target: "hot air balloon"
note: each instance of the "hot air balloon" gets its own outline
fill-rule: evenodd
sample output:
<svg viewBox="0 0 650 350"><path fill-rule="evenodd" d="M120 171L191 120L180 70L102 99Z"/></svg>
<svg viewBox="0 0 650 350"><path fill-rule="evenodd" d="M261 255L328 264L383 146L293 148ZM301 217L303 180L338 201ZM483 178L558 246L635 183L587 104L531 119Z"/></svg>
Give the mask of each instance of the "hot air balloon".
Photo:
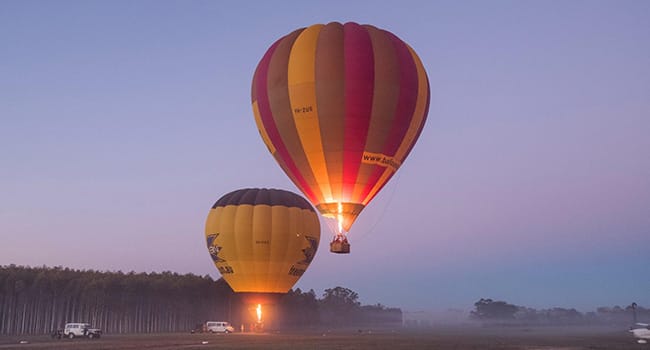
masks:
<svg viewBox="0 0 650 350"><path fill-rule="evenodd" d="M276 41L263 56L255 71L252 84L252 106L258 130L267 147L287 175L324 217L333 221L334 238L329 249L336 253L349 253L349 246L346 236L357 217L396 172L411 151L424 126L429 106L429 83L424 67L413 49L392 33L369 25L333 22L325 25L318 24L296 30Z"/></svg>
<svg viewBox="0 0 650 350"><path fill-rule="evenodd" d="M304 273L312 261L317 251L320 238L320 225L318 216L309 202L299 195L288 191L273 189L240 189L222 196L214 205L208 215L205 228L205 237L209 254L218 270L235 293L235 305L242 304L241 328L243 332L246 324L250 324L249 331L254 330L259 331L263 329L262 304L273 309L281 295L289 291ZM269 317L267 312L265 319L273 319L273 311Z"/></svg>
<svg viewBox="0 0 650 350"><path fill-rule="evenodd" d="M315 210L303 197L288 191L276 189L240 189L222 196L214 205L208 215L205 228L205 235L208 251L217 269L235 292L243 293L286 293L298 280L306 270L316 253L320 238L320 224Z"/></svg>

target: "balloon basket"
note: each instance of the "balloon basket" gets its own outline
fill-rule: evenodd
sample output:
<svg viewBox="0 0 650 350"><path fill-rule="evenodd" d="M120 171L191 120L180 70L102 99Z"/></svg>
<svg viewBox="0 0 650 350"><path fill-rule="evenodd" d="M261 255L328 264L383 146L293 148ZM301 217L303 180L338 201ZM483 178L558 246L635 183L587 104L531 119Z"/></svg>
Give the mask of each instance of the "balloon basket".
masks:
<svg viewBox="0 0 650 350"><path fill-rule="evenodd" d="M346 241L348 240L341 241L343 240L335 240L330 243L330 252L338 254L349 254L350 252L350 244Z"/></svg>

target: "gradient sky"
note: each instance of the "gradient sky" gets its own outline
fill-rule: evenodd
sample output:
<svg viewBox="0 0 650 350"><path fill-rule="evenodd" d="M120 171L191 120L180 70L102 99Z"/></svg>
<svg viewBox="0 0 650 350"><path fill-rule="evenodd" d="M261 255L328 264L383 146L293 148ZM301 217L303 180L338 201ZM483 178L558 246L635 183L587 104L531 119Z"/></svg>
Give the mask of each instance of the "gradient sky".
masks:
<svg viewBox="0 0 650 350"><path fill-rule="evenodd" d="M409 310L470 309L481 296L536 308L573 307L586 311L602 306L638 304L650 308L650 2L646 1L258 1L4 1L0 2L0 264L42 265L116 271L170 271L219 277L205 248L204 225L210 207L222 194L244 187L269 187L298 191L271 157L258 134L250 105L250 84L256 64L273 41L297 28L330 21L368 23L393 32L416 49L428 72L432 96L428 122L413 152L393 179L360 216L351 231L352 253L346 257L328 253L329 232L324 231L319 253L297 287L321 294L325 288L343 286L360 293L362 303L380 303Z"/></svg>

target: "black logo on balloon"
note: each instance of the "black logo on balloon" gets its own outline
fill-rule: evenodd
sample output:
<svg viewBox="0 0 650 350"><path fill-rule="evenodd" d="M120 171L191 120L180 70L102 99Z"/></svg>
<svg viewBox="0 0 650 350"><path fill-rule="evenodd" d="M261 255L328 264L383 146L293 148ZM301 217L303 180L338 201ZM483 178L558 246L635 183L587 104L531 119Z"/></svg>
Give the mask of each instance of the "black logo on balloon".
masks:
<svg viewBox="0 0 650 350"><path fill-rule="evenodd" d="M288 272L289 275L299 277L303 275L307 267L312 261L315 256L318 246L318 240L312 237L308 236L304 236L306 240L307 240L309 244L306 248L302 249L305 259L297 262L298 265L302 265L305 267L298 267L293 264Z"/></svg>
<svg viewBox="0 0 650 350"><path fill-rule="evenodd" d="M315 256L318 246L318 240L312 237L308 236L304 236L307 241L308 241L309 245L309 246L301 250L305 256L305 259L301 261L297 262L299 263L297 264L308 265L311 263Z"/></svg>
<svg viewBox="0 0 650 350"><path fill-rule="evenodd" d="M212 234L207 236L207 247L209 252L212 259L215 263L219 263L226 262L226 260L219 257L219 252L221 251L222 247L217 245L215 241L219 234L220 233L215 233L217 234Z"/></svg>

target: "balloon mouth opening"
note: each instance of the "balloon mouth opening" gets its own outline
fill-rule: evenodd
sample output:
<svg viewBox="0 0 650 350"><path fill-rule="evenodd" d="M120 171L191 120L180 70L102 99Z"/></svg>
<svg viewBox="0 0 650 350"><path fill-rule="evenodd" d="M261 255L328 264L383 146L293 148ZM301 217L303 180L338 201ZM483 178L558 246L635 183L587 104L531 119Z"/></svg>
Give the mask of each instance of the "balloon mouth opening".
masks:
<svg viewBox="0 0 650 350"><path fill-rule="evenodd" d="M263 292L245 291L237 292L236 290L235 294L243 303L247 305L256 307L258 305L273 305L279 303L280 299L289 291L279 292Z"/></svg>
<svg viewBox="0 0 650 350"><path fill-rule="evenodd" d="M321 203L316 206L317 210L327 219L335 224L333 226L328 222L330 229L334 232L336 236L344 235L349 232L350 228L358 216L365 207L363 204L346 202L330 202L326 203Z"/></svg>
<svg viewBox="0 0 650 350"><path fill-rule="evenodd" d="M365 206L359 203L341 202L330 202L328 203L319 203L316 207L326 220L325 221L330 228L334 235L333 239L330 244L330 252L338 254L350 254L350 245L346 236L354 222Z"/></svg>

